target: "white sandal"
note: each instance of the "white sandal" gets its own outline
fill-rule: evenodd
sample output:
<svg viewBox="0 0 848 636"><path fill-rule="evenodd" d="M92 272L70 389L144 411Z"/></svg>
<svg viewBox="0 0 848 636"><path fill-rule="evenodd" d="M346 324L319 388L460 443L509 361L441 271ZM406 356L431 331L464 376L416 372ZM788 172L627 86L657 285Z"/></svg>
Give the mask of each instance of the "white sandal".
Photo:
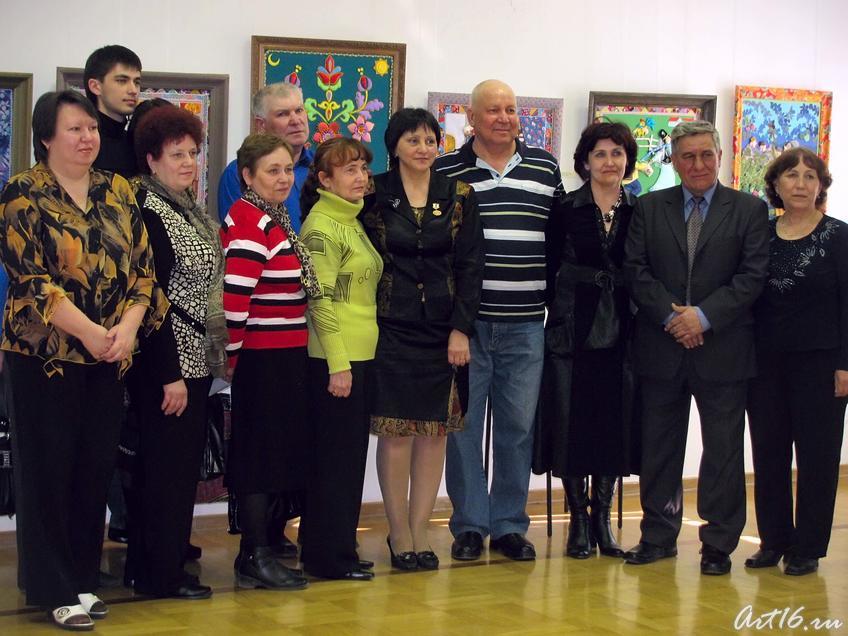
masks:
<svg viewBox="0 0 848 636"><path fill-rule="evenodd" d="M84 593L77 595L83 608L90 617L94 619L98 619L105 618L109 611L109 609L105 602L100 599L94 593Z"/></svg>
<svg viewBox="0 0 848 636"><path fill-rule="evenodd" d="M58 607L47 613L55 625L63 629L74 631L88 631L94 629L94 623L81 604Z"/></svg>

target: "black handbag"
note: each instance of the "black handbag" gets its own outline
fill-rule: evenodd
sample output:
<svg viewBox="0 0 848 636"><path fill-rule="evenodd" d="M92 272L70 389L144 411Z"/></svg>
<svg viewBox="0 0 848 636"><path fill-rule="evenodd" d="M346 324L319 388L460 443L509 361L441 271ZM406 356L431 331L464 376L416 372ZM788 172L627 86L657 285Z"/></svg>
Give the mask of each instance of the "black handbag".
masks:
<svg viewBox="0 0 848 636"><path fill-rule="evenodd" d="M206 443L202 458L200 470L200 481L209 481L222 476L225 472L226 461L225 456L224 419L224 403L222 395L216 394L207 398L207 418Z"/></svg>

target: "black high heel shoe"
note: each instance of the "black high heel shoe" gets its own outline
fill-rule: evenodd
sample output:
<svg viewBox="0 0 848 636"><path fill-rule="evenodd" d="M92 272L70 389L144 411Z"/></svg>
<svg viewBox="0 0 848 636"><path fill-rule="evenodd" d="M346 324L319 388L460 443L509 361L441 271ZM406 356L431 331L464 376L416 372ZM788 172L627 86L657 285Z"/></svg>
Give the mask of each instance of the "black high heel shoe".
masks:
<svg viewBox="0 0 848 636"><path fill-rule="evenodd" d="M388 535L386 540L390 553L392 567L405 571L410 571L417 570L419 566L416 553L411 551L395 554L391 545L390 538Z"/></svg>

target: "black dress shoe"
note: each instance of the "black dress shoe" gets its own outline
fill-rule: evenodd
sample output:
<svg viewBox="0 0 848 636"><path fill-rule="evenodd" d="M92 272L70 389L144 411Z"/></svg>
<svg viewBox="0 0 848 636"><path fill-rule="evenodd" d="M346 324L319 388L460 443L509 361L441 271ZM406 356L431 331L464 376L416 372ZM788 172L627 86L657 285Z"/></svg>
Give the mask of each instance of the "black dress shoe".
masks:
<svg viewBox="0 0 848 636"><path fill-rule="evenodd" d="M435 570L439 568L439 558L433 551L429 550L427 551L417 552L416 555L419 569L427 570Z"/></svg>
<svg viewBox="0 0 848 636"><path fill-rule="evenodd" d="M167 597L172 598L190 600L197 600L210 598L212 595L212 588L208 586L196 583L187 582L172 591Z"/></svg>
<svg viewBox="0 0 848 636"><path fill-rule="evenodd" d="M480 533L473 531L465 531L456 536L451 548L451 555L453 559L463 561L471 561L479 559L482 553L483 539Z"/></svg>
<svg viewBox="0 0 848 636"><path fill-rule="evenodd" d="M374 562L369 560L359 559L358 564L359 568L363 570L372 570L374 566Z"/></svg>
<svg viewBox="0 0 848 636"><path fill-rule="evenodd" d="M392 567L404 571L418 570L418 563L416 553L412 551L410 551L395 553L391 545L390 537L387 537L386 541L390 554Z"/></svg>
<svg viewBox="0 0 848 636"><path fill-rule="evenodd" d="M703 575L724 575L729 573L731 569L731 560L729 554L707 544L704 544L701 551L700 569Z"/></svg>
<svg viewBox="0 0 848 636"><path fill-rule="evenodd" d="M185 555L185 559L191 561L195 561L200 559L202 555L202 548L193 544L189 543L187 547Z"/></svg>
<svg viewBox="0 0 848 636"><path fill-rule="evenodd" d="M518 561L526 561L535 560L536 554L533 544L526 539L526 537L518 533L510 533L496 539L491 540L490 545L491 548L498 550L510 559Z"/></svg>
<svg viewBox="0 0 848 636"><path fill-rule="evenodd" d="M107 534L109 540L118 543L127 544L129 540L128 533L126 529L116 528L109 527Z"/></svg>
<svg viewBox="0 0 848 636"><path fill-rule="evenodd" d="M813 573L818 570L818 558L807 558L793 555L789 557L785 563L784 574L792 576L801 576Z"/></svg>
<svg viewBox="0 0 848 636"><path fill-rule="evenodd" d="M366 570L355 569L336 577L330 577L342 580L365 581L371 581L374 577L374 573Z"/></svg>
<svg viewBox="0 0 848 636"><path fill-rule="evenodd" d="M641 565L653 563L660 559L673 557L677 557L677 550L676 546L664 547L642 541L630 550L624 553L624 560L626 564Z"/></svg>
<svg viewBox="0 0 848 636"><path fill-rule="evenodd" d="M750 557L746 559L744 564L746 568L764 568L777 566L783 555L783 550L773 550L761 548Z"/></svg>

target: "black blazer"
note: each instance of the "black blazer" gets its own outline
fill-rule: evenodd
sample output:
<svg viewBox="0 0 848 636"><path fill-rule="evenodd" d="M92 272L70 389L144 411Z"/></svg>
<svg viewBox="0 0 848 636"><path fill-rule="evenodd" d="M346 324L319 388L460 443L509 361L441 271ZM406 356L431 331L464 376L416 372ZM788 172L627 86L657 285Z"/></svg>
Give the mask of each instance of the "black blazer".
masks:
<svg viewBox="0 0 848 636"><path fill-rule="evenodd" d="M626 283L637 309L635 350L637 372L641 375L667 380L677 374L686 354L691 355L695 372L704 379L716 381L736 381L752 377L756 371L754 351L752 305L762 291L767 271L769 238L767 206L761 200L718 184L700 234L693 265L691 299L693 305L699 306L711 324L711 329L705 333L703 346L687 351L663 330L663 322L672 311L671 304L685 305L687 277L687 249L682 187L678 186L650 193L638 199L626 241L624 271Z"/></svg>
<svg viewBox="0 0 848 636"><path fill-rule="evenodd" d="M384 268L377 292L377 317L414 321L419 320L448 323L451 327L470 335L478 312L481 294L484 262L483 232L473 190L469 185L431 171L428 198L421 226L417 224L397 170L374 176L372 190L366 197L361 219L369 238L384 260Z"/></svg>

